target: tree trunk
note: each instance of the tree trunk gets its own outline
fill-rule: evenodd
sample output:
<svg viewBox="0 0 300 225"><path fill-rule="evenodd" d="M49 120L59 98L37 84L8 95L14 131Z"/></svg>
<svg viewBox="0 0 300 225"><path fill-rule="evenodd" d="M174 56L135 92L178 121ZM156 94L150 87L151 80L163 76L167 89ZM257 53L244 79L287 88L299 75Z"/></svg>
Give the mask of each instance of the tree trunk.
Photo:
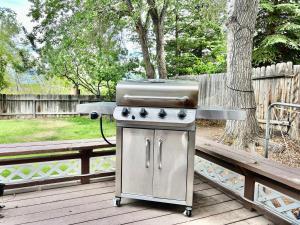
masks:
<svg viewBox="0 0 300 225"><path fill-rule="evenodd" d="M148 46L148 40L147 21L145 25L144 26L141 17L141 15L139 15L135 22L135 26L137 34L138 34L139 40L141 46L143 57L144 64L146 72L146 75L148 79L154 79L155 77L155 72L153 64L152 65ZM131 15L131 17L135 17L137 15L134 15L134 8L132 3L131 0L125 0L126 4Z"/></svg>
<svg viewBox="0 0 300 225"><path fill-rule="evenodd" d="M80 91L79 84L77 84L74 86L75 90L75 95L79 96L80 95Z"/></svg>
<svg viewBox="0 0 300 225"><path fill-rule="evenodd" d="M164 26L163 21L158 20L160 21L156 24L154 24L154 28L156 39L156 52L157 62L158 68L159 78L163 79L167 79L167 73L165 57L164 40Z"/></svg>
<svg viewBox="0 0 300 225"><path fill-rule="evenodd" d="M164 1L164 4L162 9L160 13L157 7L155 0L147 0L148 4L150 7L149 11L150 13L153 24L156 42L156 56L157 64L158 68L159 78L164 79L168 78L167 77L167 73L165 56L165 52L164 45L165 45L164 40L164 24L165 16L168 6L168 0Z"/></svg>
<svg viewBox="0 0 300 225"><path fill-rule="evenodd" d="M228 0L228 19L227 26L228 30L227 41L227 54L227 79L226 83L227 87L227 97L228 107L233 108L240 108L246 110L247 116L246 121L228 121L226 124L226 136L234 139L234 145L241 148L248 147L251 142L252 144L254 139L258 133L258 124L256 116L256 106L254 93L251 80L252 72L252 59L253 37L255 30L256 16L257 16L259 0Z"/></svg>
<svg viewBox="0 0 300 225"><path fill-rule="evenodd" d="M176 47L175 52L175 61L176 59L175 68L175 75L178 76L179 76L177 65L178 64L179 52L179 45L178 41L179 37L179 23L178 25L179 19L179 14L177 9L176 8L175 23L175 43ZM178 4L176 1L176 5Z"/></svg>
<svg viewBox="0 0 300 225"><path fill-rule="evenodd" d="M146 75L148 79L154 79L155 77L155 72L153 64L151 62L150 55L148 47L148 42L147 31L142 24L143 23L139 20L136 24L136 30L138 34L139 38L139 42L140 42L143 55L143 60L145 65Z"/></svg>

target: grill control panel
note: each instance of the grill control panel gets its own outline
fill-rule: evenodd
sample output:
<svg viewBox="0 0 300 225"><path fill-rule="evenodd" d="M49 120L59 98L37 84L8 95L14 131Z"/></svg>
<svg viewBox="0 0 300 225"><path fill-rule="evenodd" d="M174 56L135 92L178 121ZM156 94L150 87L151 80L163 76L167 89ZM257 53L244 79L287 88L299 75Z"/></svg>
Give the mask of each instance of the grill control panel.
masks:
<svg viewBox="0 0 300 225"><path fill-rule="evenodd" d="M180 126L184 125L189 126L195 122L196 114L196 110L194 109L167 108L156 108L148 107L150 108L136 107L125 107L119 106L115 108L113 115L117 122L121 122L131 124L149 125L170 126Z"/></svg>

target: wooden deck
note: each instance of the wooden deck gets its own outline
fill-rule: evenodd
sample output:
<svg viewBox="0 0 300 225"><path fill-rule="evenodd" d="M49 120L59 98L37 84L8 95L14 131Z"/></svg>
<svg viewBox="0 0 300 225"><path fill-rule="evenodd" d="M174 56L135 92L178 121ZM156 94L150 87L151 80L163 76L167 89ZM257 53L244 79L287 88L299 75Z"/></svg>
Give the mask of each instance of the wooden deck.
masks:
<svg viewBox="0 0 300 225"><path fill-rule="evenodd" d="M194 187L195 194L194 201L193 215L190 219L182 215L184 207L158 203L128 200L122 199L122 204L120 208L113 207L112 199L114 196L114 181L105 181L83 185L79 185L20 194L4 196L4 200L6 207L0 211L4 218L0 219L0 224L11 225L23 224L38 225L54 225L77 224L92 225L135 224L142 225L147 224L151 225L162 224L199 224L203 225L232 224L237 225L252 224L258 225L273 224L262 216L243 207L241 203L210 185L200 178L196 176Z"/></svg>

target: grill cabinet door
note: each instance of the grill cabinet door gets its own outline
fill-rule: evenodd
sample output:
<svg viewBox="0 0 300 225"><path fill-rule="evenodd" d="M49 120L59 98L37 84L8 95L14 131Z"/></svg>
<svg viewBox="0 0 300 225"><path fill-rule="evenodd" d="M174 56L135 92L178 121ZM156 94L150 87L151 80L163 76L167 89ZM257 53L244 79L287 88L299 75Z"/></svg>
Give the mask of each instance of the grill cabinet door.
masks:
<svg viewBox="0 0 300 225"><path fill-rule="evenodd" d="M122 160L122 191L123 193L143 195L152 196L153 163L153 144L154 130L126 128L125 128L123 130Z"/></svg>
<svg viewBox="0 0 300 225"><path fill-rule="evenodd" d="M180 131L159 130L155 130L154 147L154 160L153 195L154 197L170 199L179 200L186 200L187 164L188 135L188 132Z"/></svg>

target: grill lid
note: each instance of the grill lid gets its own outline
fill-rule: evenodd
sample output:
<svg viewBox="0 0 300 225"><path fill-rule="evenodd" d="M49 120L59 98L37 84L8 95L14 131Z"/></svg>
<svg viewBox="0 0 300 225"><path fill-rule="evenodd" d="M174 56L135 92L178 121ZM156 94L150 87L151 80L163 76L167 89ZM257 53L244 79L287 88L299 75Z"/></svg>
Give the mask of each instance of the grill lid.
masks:
<svg viewBox="0 0 300 225"><path fill-rule="evenodd" d="M177 108L197 108L198 102L199 84L193 81L179 80L128 80L119 82L116 89L117 90L116 97L116 102L118 106L152 107Z"/></svg>

